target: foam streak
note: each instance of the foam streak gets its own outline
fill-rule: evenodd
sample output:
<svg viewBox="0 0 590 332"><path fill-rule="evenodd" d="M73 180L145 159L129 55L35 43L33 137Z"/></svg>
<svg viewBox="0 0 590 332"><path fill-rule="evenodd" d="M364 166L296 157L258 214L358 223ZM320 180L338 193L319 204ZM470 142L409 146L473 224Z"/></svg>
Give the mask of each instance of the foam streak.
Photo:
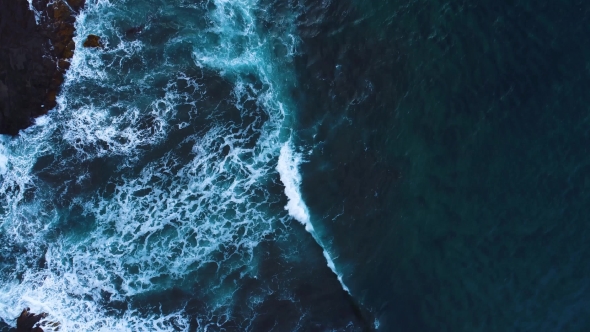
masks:
<svg viewBox="0 0 590 332"><path fill-rule="evenodd" d="M298 168L302 161L301 154L294 152L291 146L290 140L283 144L281 149L277 167L277 171L279 172L281 181L285 187L285 194L288 198L288 202L285 208L291 216L304 225L306 230L310 233L319 246L323 249L323 254L327 262L327 265L337 277L343 289L350 294L350 290L344 283L341 275L337 271L333 260L322 241L320 237L315 230L311 222L308 209L304 202L300 192L301 176Z"/></svg>

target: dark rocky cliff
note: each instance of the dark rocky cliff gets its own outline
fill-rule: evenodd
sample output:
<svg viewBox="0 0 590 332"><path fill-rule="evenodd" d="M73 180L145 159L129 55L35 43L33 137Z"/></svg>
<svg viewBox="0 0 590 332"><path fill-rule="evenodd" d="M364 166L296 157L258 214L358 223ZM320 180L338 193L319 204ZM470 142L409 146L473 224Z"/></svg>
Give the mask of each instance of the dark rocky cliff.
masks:
<svg viewBox="0 0 590 332"><path fill-rule="evenodd" d="M56 106L56 96L62 83L65 72L70 66L69 60L73 55L75 47L73 40L75 16L83 7L85 0L55 0L50 3L46 0L33 0L33 5L38 15L38 21L35 20L35 14L29 7L28 0L0 0L0 133L14 135L34 123L34 118L44 114Z"/></svg>

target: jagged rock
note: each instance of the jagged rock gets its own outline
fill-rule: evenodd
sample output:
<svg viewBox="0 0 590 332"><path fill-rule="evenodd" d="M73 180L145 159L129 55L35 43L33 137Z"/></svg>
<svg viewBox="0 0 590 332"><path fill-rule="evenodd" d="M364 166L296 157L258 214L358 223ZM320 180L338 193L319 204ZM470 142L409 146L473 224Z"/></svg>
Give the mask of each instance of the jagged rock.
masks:
<svg viewBox="0 0 590 332"><path fill-rule="evenodd" d="M47 317L49 315L46 313L36 314L30 311L30 308L25 308L17 319L17 327L16 332L44 332L42 327L45 326L50 327L51 331L55 331L59 330L60 324L59 322L49 321L44 321L40 323L40 321Z"/></svg>
<svg viewBox="0 0 590 332"><path fill-rule="evenodd" d="M58 0L54 2L53 9L53 17L55 21L56 22L58 22L63 23L61 22L70 23L74 23L75 21L74 13L70 7L67 3L61 0Z"/></svg>
<svg viewBox="0 0 590 332"><path fill-rule="evenodd" d="M101 40L100 42L100 37L96 35L91 34L89 35L88 35L86 40L84 41L83 46L84 47L91 48L98 47L102 47Z"/></svg>
<svg viewBox="0 0 590 332"><path fill-rule="evenodd" d="M42 313L38 315L29 311L31 308L25 308L17 319L17 332L21 332L38 331L42 332L43 331L39 326L35 326L41 320L46 317L47 317L48 313Z"/></svg>
<svg viewBox="0 0 590 332"><path fill-rule="evenodd" d="M64 60L72 57L76 46L73 41L75 16L84 6L84 0L33 0L32 5L39 14L39 20L37 25L33 12L29 8L28 0L11 0L9 1L0 1L0 134L17 135L18 131L31 125L35 117L45 114L56 105L55 100L65 72L69 67L69 62Z"/></svg>

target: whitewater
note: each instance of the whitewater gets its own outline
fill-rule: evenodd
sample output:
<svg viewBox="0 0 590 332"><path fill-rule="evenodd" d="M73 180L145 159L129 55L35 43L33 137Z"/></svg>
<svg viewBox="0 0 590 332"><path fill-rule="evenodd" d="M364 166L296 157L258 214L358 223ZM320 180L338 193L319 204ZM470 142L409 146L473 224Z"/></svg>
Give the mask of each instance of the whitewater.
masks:
<svg viewBox="0 0 590 332"><path fill-rule="evenodd" d="M312 225L312 219L300 192L301 177L299 170L305 148L293 145L291 125L295 108L287 93L295 84L291 61L298 51L293 12L285 11L278 21L270 5L253 0L193 2L189 1L152 1L100 0L87 2L85 10L77 17L75 43L80 46L87 34L100 34L105 45L103 50L77 48L58 101L59 106L15 138L2 137L0 144L0 243L0 318L11 326L23 307L50 313L48 319L60 322L62 331L183 331L250 330L264 299L277 291L260 285L248 297L237 299L248 283L257 280L265 258L259 246L270 238L289 246L290 232L300 222L323 250L324 262L336 275L344 290L349 291L338 274L328 246ZM180 305L161 298L170 289L199 293L199 310L189 315L187 301ZM287 262L302 260L297 248L292 254L279 256ZM137 25L146 25L140 35L128 35L124 31ZM287 290L280 299L294 299Z"/></svg>

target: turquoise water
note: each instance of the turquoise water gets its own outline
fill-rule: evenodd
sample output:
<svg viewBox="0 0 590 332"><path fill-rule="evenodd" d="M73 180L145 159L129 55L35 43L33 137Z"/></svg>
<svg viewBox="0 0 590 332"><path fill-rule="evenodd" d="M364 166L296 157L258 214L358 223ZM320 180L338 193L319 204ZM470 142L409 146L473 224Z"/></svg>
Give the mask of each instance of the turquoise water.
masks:
<svg viewBox="0 0 590 332"><path fill-rule="evenodd" d="M424 1L240 1L91 0L77 20L77 45L90 33L102 36L104 50L77 49L59 100L59 106L16 138L2 137L0 148L0 319L10 326L23 307L50 313L48 319L62 322L62 331L526 331L584 331L589 325L588 185L590 180L588 86L588 4L571 2L484 1L480 3ZM140 33L126 33L134 27L143 27Z"/></svg>
<svg viewBox="0 0 590 332"><path fill-rule="evenodd" d="M48 312L52 320L61 321L63 331L76 330L92 331L259 330L359 329L365 324L329 266L330 257L304 228L314 233L299 193L298 154L291 146L293 104L285 91L294 86L293 61L299 40L295 33L294 10L268 16L269 4L246 0L229 2L151 1L140 2L116 1L89 2L77 21L77 45L89 33L101 35L105 50L78 49L59 99L60 106L15 139L4 138L2 148L2 255L0 315L8 323L24 307ZM125 33L132 27L145 25L140 34Z"/></svg>

